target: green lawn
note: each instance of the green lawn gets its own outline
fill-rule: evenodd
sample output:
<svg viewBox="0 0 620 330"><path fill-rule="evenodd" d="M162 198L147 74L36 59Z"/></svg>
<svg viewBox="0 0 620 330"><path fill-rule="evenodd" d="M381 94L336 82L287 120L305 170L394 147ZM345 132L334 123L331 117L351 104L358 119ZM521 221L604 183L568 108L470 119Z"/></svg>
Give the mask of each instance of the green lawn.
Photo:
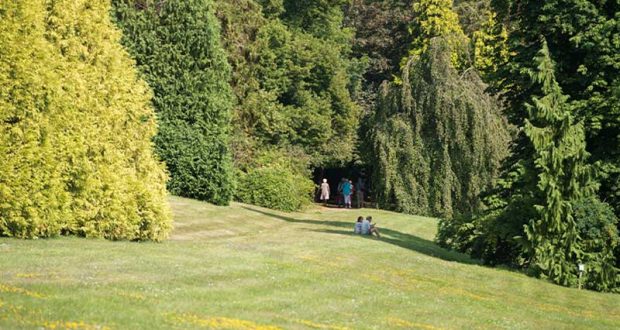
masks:
<svg viewBox="0 0 620 330"><path fill-rule="evenodd" d="M192 328L244 329L382 329L563 328L620 329L620 295L604 294L560 287L510 271L484 267L462 255L441 249L432 242L437 220L374 210L349 210L313 208L304 213L287 214L240 204L223 208L173 196L172 201L176 223L171 239L163 243L138 243L66 238L43 240L21 240L0 238L0 329L43 328L117 329ZM351 235L353 220L361 214L372 216L383 230L384 238L376 239Z"/></svg>

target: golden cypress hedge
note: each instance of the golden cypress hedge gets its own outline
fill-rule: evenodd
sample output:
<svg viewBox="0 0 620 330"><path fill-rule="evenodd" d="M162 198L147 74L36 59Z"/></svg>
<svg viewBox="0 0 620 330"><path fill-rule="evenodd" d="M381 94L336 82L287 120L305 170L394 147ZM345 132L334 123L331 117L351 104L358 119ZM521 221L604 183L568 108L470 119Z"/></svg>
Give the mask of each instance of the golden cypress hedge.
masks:
<svg viewBox="0 0 620 330"><path fill-rule="evenodd" d="M167 178L163 165L153 155L152 137L157 133L149 88L137 75L133 62L120 45L121 34L109 20L110 4L104 0L33 0L29 1L3 1L0 5L0 176L0 235L25 238L48 237L60 234L135 240L163 240L171 230L171 216L167 203L165 186Z"/></svg>

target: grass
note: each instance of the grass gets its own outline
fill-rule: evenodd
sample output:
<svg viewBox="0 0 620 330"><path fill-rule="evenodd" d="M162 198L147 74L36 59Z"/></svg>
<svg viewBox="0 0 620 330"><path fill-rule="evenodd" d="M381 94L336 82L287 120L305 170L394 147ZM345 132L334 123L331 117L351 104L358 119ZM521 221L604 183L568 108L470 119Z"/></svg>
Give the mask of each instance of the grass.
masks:
<svg viewBox="0 0 620 330"><path fill-rule="evenodd" d="M169 241L162 243L139 243L69 238L42 240L23 240L0 238L0 329L74 328L85 329L175 329L198 328L234 329L363 329L562 328L620 329L620 295L604 294L560 287L510 271L485 267L463 255L441 249L432 242L437 220L368 209L351 211L315 207L303 213L283 213L241 204L223 208L172 196L176 227ZM371 214L382 230L382 240L351 235L354 218Z"/></svg>

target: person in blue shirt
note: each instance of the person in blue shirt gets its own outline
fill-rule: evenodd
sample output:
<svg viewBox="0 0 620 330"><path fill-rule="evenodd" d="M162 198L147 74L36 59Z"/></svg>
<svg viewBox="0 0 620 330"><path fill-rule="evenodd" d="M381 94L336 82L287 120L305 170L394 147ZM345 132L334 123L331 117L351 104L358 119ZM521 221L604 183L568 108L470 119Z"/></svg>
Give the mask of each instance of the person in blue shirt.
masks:
<svg viewBox="0 0 620 330"><path fill-rule="evenodd" d="M342 192L343 192L345 208L351 208L351 202L352 188L353 188L351 183L350 180L346 180L343 184Z"/></svg>
<svg viewBox="0 0 620 330"><path fill-rule="evenodd" d="M339 207L344 207L343 186L346 180L346 178L341 178L341 180L338 185L337 188L337 203Z"/></svg>

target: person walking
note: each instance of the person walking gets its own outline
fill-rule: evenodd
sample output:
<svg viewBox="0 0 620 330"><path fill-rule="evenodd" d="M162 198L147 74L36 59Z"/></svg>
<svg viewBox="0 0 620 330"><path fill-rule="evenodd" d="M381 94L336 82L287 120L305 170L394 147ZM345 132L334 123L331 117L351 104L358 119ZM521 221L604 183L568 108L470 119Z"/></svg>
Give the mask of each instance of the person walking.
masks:
<svg viewBox="0 0 620 330"><path fill-rule="evenodd" d="M365 183L363 178L359 177L357 181L356 187L357 207L359 208L363 208L364 204L364 203Z"/></svg>
<svg viewBox="0 0 620 330"><path fill-rule="evenodd" d="M344 206L343 187L344 184L346 180L346 178L341 178L341 180L338 185L337 190L337 205L340 207Z"/></svg>
<svg viewBox="0 0 620 330"><path fill-rule="evenodd" d="M351 208L351 198L352 190L353 188L351 183L350 180L345 180L342 191L344 199L345 208Z"/></svg>
<svg viewBox="0 0 620 330"><path fill-rule="evenodd" d="M320 187L321 194L320 195L320 199L324 204L326 207L328 202L330 194L330 187L328 183L327 184L327 179L323 179L323 181Z"/></svg>

